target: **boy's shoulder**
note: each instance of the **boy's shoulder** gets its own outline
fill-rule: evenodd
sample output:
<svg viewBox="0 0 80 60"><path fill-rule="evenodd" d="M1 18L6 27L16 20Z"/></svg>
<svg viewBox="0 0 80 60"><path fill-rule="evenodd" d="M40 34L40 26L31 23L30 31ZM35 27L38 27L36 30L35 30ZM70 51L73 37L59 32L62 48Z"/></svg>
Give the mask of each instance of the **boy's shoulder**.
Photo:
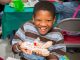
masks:
<svg viewBox="0 0 80 60"><path fill-rule="evenodd" d="M30 32L37 33L37 31L34 24L31 22L26 22L23 26L24 29L27 33L27 31Z"/></svg>
<svg viewBox="0 0 80 60"><path fill-rule="evenodd" d="M33 27L33 22L30 21L23 24L25 25L22 26L28 25L32 25Z"/></svg>

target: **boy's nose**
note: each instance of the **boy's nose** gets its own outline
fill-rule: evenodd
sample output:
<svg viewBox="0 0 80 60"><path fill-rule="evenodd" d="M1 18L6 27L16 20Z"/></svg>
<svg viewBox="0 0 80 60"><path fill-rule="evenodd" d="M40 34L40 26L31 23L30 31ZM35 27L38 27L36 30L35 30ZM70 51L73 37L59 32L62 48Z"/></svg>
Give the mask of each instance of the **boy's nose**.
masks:
<svg viewBox="0 0 80 60"><path fill-rule="evenodd" d="M46 26L48 24L44 21L39 24L42 26Z"/></svg>

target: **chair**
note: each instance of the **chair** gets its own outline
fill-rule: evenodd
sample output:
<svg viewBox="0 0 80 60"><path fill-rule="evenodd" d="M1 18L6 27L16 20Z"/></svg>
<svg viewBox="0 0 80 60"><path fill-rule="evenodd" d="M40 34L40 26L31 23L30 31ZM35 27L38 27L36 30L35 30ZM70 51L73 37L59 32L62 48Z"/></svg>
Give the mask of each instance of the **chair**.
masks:
<svg viewBox="0 0 80 60"><path fill-rule="evenodd" d="M0 60L4 60L4 59L0 57Z"/></svg>
<svg viewBox="0 0 80 60"><path fill-rule="evenodd" d="M61 31L64 37L64 43L65 43L67 47L72 47L70 48L74 47L77 48L75 47L80 47L80 18L65 18L67 19L63 19L57 26L57 29L58 27Z"/></svg>

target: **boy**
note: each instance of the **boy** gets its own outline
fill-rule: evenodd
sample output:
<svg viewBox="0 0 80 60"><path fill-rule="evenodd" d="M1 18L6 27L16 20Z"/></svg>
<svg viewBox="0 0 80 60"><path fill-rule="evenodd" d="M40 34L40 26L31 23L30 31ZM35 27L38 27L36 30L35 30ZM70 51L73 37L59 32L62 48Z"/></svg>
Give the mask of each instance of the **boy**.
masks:
<svg viewBox="0 0 80 60"><path fill-rule="evenodd" d="M33 60L59 60L59 56L64 54L64 50L65 46L63 44L63 37L61 33L56 31L55 30L53 26L53 24L55 21L55 7L51 2L47 1L41 1L37 3L36 2L33 13L33 18L32 22L27 22L20 28L19 29L16 33L13 40L12 41L13 45L12 43L12 48L15 53L20 53L21 59L22 60L28 60L26 59ZM37 38L41 39L37 41L39 42L45 45L45 50L46 48L48 52L49 51L48 55L44 56L44 55L46 52L43 53L42 51L38 50L33 51L27 48L22 48L25 46L23 46L25 42L35 43L33 42L36 41ZM43 46L41 44L39 45ZM18 40L19 38L19 42Z"/></svg>

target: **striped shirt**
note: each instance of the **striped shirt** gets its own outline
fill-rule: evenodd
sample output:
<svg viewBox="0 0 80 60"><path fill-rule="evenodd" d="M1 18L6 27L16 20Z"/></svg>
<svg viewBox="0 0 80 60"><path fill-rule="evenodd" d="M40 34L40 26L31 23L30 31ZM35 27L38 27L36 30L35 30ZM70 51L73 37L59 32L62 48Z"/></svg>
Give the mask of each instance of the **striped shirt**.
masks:
<svg viewBox="0 0 80 60"><path fill-rule="evenodd" d="M65 47L66 48L64 44L63 43L63 37L61 33L57 31L54 30L56 29L52 29L50 32L43 36L41 36L35 27L35 25L34 24L30 22L26 22L21 28L19 28L15 35L13 40L12 41L13 45L14 44L18 42L18 39L22 41L25 41L34 42L34 41L38 36L40 39L40 41L44 43L51 40L53 43L54 44L47 49L52 52L53 52L58 56L62 54L63 56L62 52L60 52L62 53L58 52L58 50L63 51L65 51Z"/></svg>

